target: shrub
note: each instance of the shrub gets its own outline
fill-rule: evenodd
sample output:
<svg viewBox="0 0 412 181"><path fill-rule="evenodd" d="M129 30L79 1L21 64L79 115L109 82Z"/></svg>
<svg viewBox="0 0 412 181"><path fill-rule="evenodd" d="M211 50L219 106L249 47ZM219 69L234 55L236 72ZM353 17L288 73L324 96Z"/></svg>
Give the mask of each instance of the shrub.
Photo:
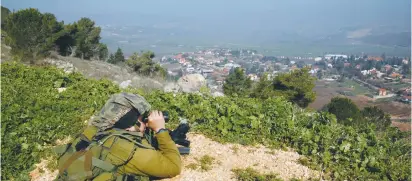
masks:
<svg viewBox="0 0 412 181"><path fill-rule="evenodd" d="M234 172L235 176L236 179L240 181L282 181L282 179L278 178L278 175L276 174L261 174L255 170L249 167L245 169L232 169L232 172Z"/></svg>
<svg viewBox="0 0 412 181"><path fill-rule="evenodd" d="M229 97L216 97L185 93L174 94L158 91L146 92L127 88L128 92L139 93L147 99L154 109L168 110L170 114L170 122L168 126L172 128L178 124L178 117L184 117L188 119L194 131L200 132L217 141L245 144L262 144L272 147L291 147L306 158L308 165L312 168L322 170L330 175L330 180L410 180L411 156L411 145L408 139L409 133L400 132L397 128L391 127L379 133L378 137L373 124L360 128L338 124L334 115L327 113L312 113L297 107L283 98L269 98L265 100L251 98ZM83 127L85 122L94 112L99 111L110 95L122 91L108 80L96 80L86 79L78 74L66 74L62 71L52 67L28 67L21 64L11 63L7 64L3 63L1 68L2 98L2 159L2 179L21 180L35 163L46 154L50 146L54 145L55 140L78 133ZM59 93L54 89L60 87L67 87L66 91Z"/></svg>

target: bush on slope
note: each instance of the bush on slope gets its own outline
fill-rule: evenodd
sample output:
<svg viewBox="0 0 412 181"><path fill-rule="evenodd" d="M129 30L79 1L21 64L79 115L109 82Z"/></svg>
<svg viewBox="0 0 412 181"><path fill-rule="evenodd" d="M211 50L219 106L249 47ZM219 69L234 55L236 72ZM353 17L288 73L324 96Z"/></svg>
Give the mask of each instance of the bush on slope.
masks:
<svg viewBox="0 0 412 181"><path fill-rule="evenodd" d="M151 103L154 108L169 111L171 118L170 126L175 126L178 122L178 117L184 117L190 120L193 130L200 132L221 142L235 142L243 144L263 144L268 146L285 147L291 147L301 154L306 156L307 164L313 168L321 169L327 174L324 178L338 180L348 179L352 180L356 179L361 180L369 179L378 180L410 180L411 154L410 143L404 139L406 133L399 132L397 128L390 128L378 136L374 131L373 125L364 129L355 128L338 124L334 116L326 113L310 113L294 106L281 97L268 99L264 101L248 98L212 97L208 95L163 93L159 91L149 92L142 92L138 90L126 90L142 94ZM40 160L48 150L47 146L53 145L57 139L61 139L69 135L75 135L84 127L84 123L94 112L98 111L111 94L122 91L108 80L94 80L86 79L78 74L65 74L60 70L50 67L28 67L21 64L2 64L1 80L2 86L2 136L3 140L2 149L2 179L21 179L25 177L33 164ZM64 86L67 90L59 94L55 88Z"/></svg>

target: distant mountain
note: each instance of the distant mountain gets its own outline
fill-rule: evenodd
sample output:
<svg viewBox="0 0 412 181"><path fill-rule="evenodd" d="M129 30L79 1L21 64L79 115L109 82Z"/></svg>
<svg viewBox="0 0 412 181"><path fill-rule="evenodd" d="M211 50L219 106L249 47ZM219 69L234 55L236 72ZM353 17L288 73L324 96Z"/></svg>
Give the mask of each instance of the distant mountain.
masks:
<svg viewBox="0 0 412 181"><path fill-rule="evenodd" d="M370 44L386 46L391 46L410 47L411 45L411 32L403 32L399 33L389 33L374 35L376 34L365 36L359 39L360 40L365 43Z"/></svg>

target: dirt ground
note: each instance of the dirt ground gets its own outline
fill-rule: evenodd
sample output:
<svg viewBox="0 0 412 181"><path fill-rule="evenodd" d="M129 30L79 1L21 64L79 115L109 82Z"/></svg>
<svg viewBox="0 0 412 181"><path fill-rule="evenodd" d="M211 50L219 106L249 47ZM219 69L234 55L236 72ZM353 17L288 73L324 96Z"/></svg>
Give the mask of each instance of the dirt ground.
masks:
<svg viewBox="0 0 412 181"><path fill-rule="evenodd" d="M359 95L355 96L345 96L349 98L361 109L367 106L376 106L386 112L390 114L392 118L397 119L410 119L411 115L411 105L404 104L399 102L391 101L393 102L374 102L373 99L363 95ZM337 92L338 90L349 91L351 90L349 88L335 87L325 87L326 82L317 82L314 90L317 96L315 101L309 105L309 109L310 108L317 110L321 109L325 105L329 103L332 98L338 96L343 96ZM399 126L404 124L395 123L394 126ZM404 126L401 128L405 130Z"/></svg>
<svg viewBox="0 0 412 181"><path fill-rule="evenodd" d="M235 180L232 169L251 167L261 173L273 173L278 174L279 178L286 180L294 178L305 180L312 178L319 178L320 173L298 163L300 156L299 154L293 151L272 150L261 146L256 147L237 145L239 144L222 144L211 140L200 134L189 133L187 138L192 142L190 154L182 157L183 166L181 174L176 177L169 179L165 179L162 181L226 181ZM42 162L36 165L38 167L30 173L31 179L33 181L53 180L58 173L55 171L47 170L46 166L48 161L43 159ZM214 160L210 166L211 169L207 171L202 170L198 168L194 169L187 167L191 164L199 164L198 159L206 155L213 158Z"/></svg>
<svg viewBox="0 0 412 181"><path fill-rule="evenodd" d="M411 131L411 123L403 122L392 121L392 126L396 126L397 127L402 131Z"/></svg>

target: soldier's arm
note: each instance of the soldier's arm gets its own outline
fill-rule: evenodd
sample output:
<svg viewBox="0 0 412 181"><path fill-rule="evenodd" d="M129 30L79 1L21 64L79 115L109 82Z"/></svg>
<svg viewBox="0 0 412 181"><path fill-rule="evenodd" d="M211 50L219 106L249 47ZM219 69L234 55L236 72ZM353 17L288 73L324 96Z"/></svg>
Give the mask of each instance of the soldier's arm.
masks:
<svg viewBox="0 0 412 181"><path fill-rule="evenodd" d="M155 135L158 141L159 147L159 151L147 149L137 149L134 155L130 161L126 164L125 171L129 173L148 176L163 178L173 177L179 175L181 171L181 160L180 155L177 148L175 144L172 140L168 132L162 132Z"/></svg>

